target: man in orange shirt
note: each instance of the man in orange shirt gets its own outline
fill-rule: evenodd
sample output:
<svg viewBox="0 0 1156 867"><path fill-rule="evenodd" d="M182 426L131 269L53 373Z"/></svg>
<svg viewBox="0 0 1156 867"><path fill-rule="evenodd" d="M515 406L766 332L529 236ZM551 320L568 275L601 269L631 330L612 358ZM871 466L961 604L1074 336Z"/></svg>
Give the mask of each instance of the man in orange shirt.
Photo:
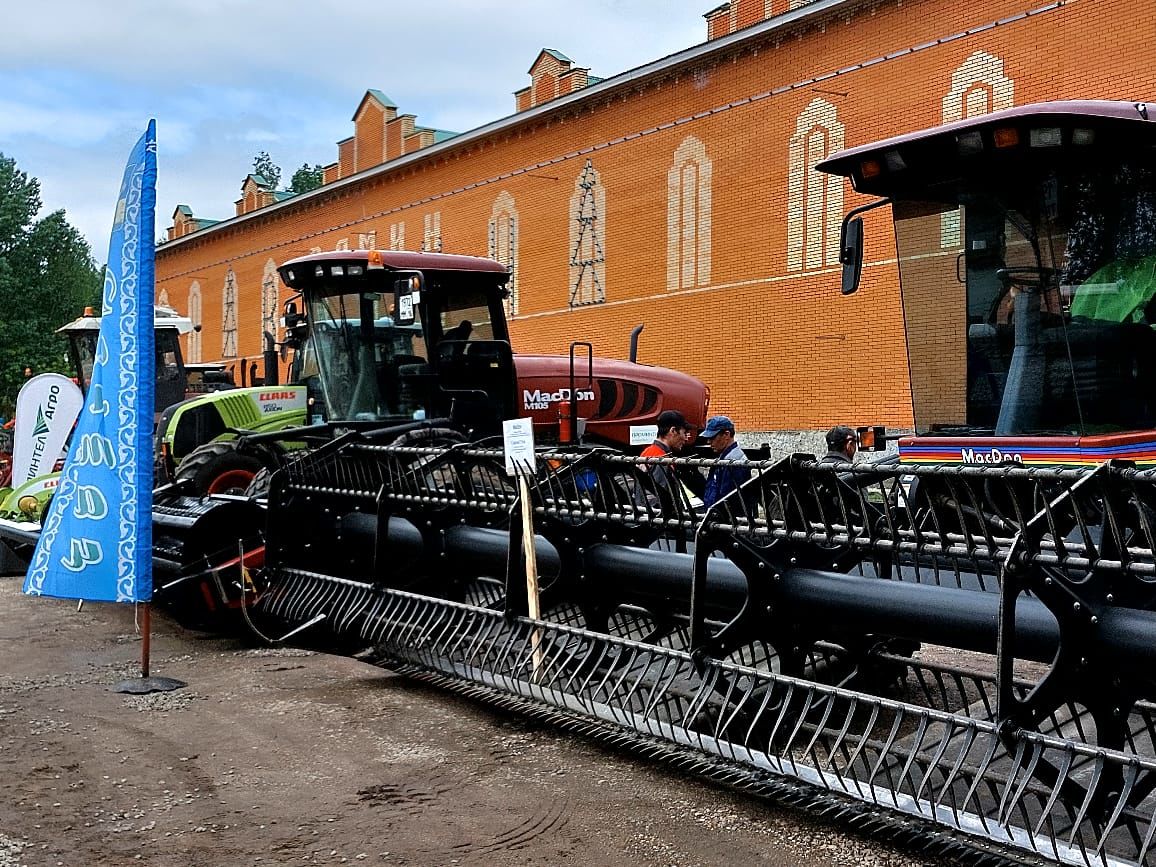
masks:
<svg viewBox="0 0 1156 867"><path fill-rule="evenodd" d="M676 410L666 410L660 414L657 421L658 433L656 440L641 452L641 457L664 457L671 456L678 452L686 445L688 438L688 424L683 414ZM678 499L675 493L677 489L677 478L673 468L669 465L654 464L647 468L665 505L673 505Z"/></svg>

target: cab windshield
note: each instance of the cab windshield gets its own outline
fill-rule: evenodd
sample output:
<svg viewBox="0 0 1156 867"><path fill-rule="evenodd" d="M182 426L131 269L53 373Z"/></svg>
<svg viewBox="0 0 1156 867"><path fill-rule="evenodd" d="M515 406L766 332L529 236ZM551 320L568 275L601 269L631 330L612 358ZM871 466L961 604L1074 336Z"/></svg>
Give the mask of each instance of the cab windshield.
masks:
<svg viewBox="0 0 1156 867"><path fill-rule="evenodd" d="M915 420L918 432L1024 435L1051 433L1077 435L1156 428L1156 185L1151 169L1132 162L1119 162L1106 168L1053 170L1029 180L944 197L946 202L897 202L893 207Z"/></svg>
<svg viewBox="0 0 1156 867"><path fill-rule="evenodd" d="M356 420L411 419L420 417L423 405L416 395L400 388L402 367L424 365L426 361L420 312L414 307L415 321L403 325L395 323L394 312L395 296L391 293L313 291L309 302L311 362L316 364L325 413L330 420Z"/></svg>

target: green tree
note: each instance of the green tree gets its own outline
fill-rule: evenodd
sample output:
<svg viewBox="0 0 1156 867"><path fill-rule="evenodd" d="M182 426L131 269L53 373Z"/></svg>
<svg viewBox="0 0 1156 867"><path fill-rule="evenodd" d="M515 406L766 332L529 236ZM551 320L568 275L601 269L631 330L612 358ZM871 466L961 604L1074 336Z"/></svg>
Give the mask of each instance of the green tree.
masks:
<svg viewBox="0 0 1156 867"><path fill-rule="evenodd" d="M323 168L320 164L310 165L306 162L293 174L289 188L291 192L298 194L311 191L321 186L323 182Z"/></svg>
<svg viewBox="0 0 1156 867"><path fill-rule="evenodd" d="M279 186L281 177L281 168L275 164L269 154L262 150L253 160L253 168L252 173L263 177L275 190Z"/></svg>
<svg viewBox="0 0 1156 867"><path fill-rule="evenodd" d="M39 182L18 169L15 160L0 153L0 312L0 414L10 416L27 366L35 373L58 372L73 375L67 355L67 341L54 331L81 314L84 307L100 305L102 277L92 257L91 249L79 231L68 223L62 210L38 219L34 218L41 206Z"/></svg>

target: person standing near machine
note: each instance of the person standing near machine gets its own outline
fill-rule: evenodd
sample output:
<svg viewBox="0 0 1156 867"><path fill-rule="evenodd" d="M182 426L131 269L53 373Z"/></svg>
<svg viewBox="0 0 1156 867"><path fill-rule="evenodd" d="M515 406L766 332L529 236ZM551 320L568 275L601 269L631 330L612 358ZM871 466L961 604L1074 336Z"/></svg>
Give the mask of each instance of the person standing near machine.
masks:
<svg viewBox="0 0 1156 867"><path fill-rule="evenodd" d="M714 416L708 420L699 438L708 442L717 459L738 465L734 466L719 464L712 467L708 473L703 501L706 508L710 507L736 489L750 478L750 468L741 465L747 463L747 456L737 442L735 428L730 419L725 416Z"/></svg>

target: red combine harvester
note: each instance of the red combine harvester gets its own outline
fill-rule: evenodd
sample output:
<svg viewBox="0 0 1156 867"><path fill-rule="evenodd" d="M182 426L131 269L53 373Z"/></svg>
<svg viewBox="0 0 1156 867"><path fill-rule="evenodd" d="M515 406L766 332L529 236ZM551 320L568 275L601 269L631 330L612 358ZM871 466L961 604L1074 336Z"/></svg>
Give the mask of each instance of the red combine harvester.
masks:
<svg viewBox="0 0 1156 867"><path fill-rule="evenodd" d="M702 428L709 403L709 391L701 381L677 371L643 365L630 361L595 358L590 343L578 342L567 356L513 355L504 309L509 269L493 260L444 254L376 251L321 253L293 260L279 268L284 283L302 295L305 313L289 308L290 333L303 350L301 377L310 387L311 421L330 423L336 427L438 429L472 442L501 433L500 421L521 416L532 417L538 439L548 442L579 441L627 447L631 426L652 424L664 409L680 409L693 428Z"/></svg>
<svg viewBox="0 0 1156 867"><path fill-rule="evenodd" d="M1156 174L1153 170L1156 120L1145 103L1075 101L1027 105L844 151L817 166L821 171L847 176L857 191L882 198L848 213L843 229L844 294L857 289L863 264L862 212L889 204L893 213L916 435L899 440L901 461L916 464L1016 464L1028 466L1090 466L1112 459L1156 466Z"/></svg>
<svg viewBox="0 0 1156 867"><path fill-rule="evenodd" d="M574 343L568 356L513 355L504 307L510 273L504 265L488 259L455 255L363 250L315 254L293 260L280 267L281 280L300 297L286 303L287 344L296 348L293 377L308 391L306 425L262 433L239 432L232 444L239 454L272 469L353 437L378 445L446 446L500 442L503 420L530 416L539 442L629 449L631 427L653 425L663 410L678 409L696 431L704 425L710 393L702 381L672 370L594 357L590 343ZM185 495L179 483L174 491L159 493L154 505L154 544L161 589L185 622L214 621L222 605L239 605L241 582L230 577L228 590L219 575L236 571L239 542L249 568L261 565L262 523L252 498L205 500Z"/></svg>

